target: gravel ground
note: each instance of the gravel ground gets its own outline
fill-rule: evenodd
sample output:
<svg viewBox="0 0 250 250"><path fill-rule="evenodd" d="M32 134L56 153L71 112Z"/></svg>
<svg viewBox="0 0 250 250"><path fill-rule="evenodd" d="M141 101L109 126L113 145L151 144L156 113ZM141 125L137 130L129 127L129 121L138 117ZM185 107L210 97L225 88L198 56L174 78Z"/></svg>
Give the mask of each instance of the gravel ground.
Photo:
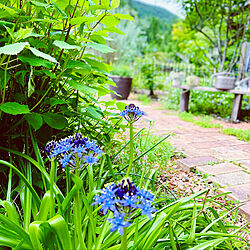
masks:
<svg viewBox="0 0 250 250"><path fill-rule="evenodd" d="M212 183L207 181L205 177L198 174L194 172L187 172L181 169L178 169L174 164L172 167L168 167L163 170L162 171L157 180L162 184L168 187L178 198L182 198L205 189L209 189L208 197L214 196L218 194L217 189L213 187ZM226 209L221 206L226 206L230 209L234 208L236 204L232 201L223 196L220 197L215 200L223 205L221 205L217 205L213 204L213 206L218 212ZM248 223L246 219L242 216L233 211L232 215L227 217L227 221L232 223L238 226L242 226ZM250 242L250 235L246 234L245 237ZM247 228L250 229L250 225L248 225Z"/></svg>

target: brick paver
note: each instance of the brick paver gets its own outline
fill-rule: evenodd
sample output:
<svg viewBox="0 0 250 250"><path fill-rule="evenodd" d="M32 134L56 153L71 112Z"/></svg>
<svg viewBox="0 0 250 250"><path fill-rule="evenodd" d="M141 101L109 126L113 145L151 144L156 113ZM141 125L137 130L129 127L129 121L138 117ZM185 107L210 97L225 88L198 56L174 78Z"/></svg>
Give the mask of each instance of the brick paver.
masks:
<svg viewBox="0 0 250 250"><path fill-rule="evenodd" d="M245 214L249 221L250 219L250 203L249 199L250 193L250 144L239 140L233 136L221 134L220 129L214 128L202 128L192 123L181 120L179 116L170 111L164 110L158 103L154 103L144 106L138 100L127 100L126 103L133 103L141 107L146 112L146 116L139 120L135 125L136 127L140 128L144 127L148 128L151 122L153 125L153 134L165 135L169 133L173 133L169 139L173 146L186 155L186 158L178 161L177 164L184 169L188 171L197 168L197 170L210 175L208 178L222 186L221 191L226 192L231 192L230 197L238 200L248 202L240 208L241 213Z"/></svg>

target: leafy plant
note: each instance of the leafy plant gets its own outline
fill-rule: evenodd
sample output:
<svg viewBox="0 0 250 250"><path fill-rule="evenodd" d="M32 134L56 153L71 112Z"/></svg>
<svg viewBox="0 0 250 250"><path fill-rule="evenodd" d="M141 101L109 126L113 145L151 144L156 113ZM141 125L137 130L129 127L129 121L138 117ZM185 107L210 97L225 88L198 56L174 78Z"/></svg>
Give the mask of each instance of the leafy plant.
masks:
<svg viewBox="0 0 250 250"><path fill-rule="evenodd" d="M60 130L66 129L69 133L77 128L91 137L107 138L107 133L117 121L112 120L104 121L107 113L103 112L93 97L99 97L110 92L107 87L108 79L106 73L113 69L107 64L103 63L101 59L90 53L89 49L106 53L114 51L106 45L105 37L118 30L115 27L124 16L118 13L112 14L111 10L119 5L119 1L103 1L101 5L96 1L80 1L56 1L52 3L32 1L7 1L1 5L2 19L0 33L1 40L0 57L1 66L0 70L1 82L0 114L1 122L1 146L8 146L22 150L22 146L26 141L26 133L30 125L36 132L39 143L45 143L52 135L60 137Z"/></svg>
<svg viewBox="0 0 250 250"><path fill-rule="evenodd" d="M149 95L151 98L156 98L156 97L154 93L154 89L156 88L155 77L157 75L157 71L159 70L158 66L155 63L155 58L154 57L150 58L140 59L141 64L140 71L141 71L144 82L146 88L150 90Z"/></svg>
<svg viewBox="0 0 250 250"><path fill-rule="evenodd" d="M110 72L112 73L110 74L119 76L124 77L131 77L133 76L133 72L132 72L131 68L128 67L130 66L120 65L121 66L115 65L114 68L115 69Z"/></svg>

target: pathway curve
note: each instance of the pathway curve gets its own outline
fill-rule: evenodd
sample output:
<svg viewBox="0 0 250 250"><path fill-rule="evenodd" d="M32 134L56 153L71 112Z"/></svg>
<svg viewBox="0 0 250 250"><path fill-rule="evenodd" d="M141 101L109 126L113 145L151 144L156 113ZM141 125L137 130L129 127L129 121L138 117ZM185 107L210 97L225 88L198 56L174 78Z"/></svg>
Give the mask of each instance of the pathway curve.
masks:
<svg viewBox="0 0 250 250"><path fill-rule="evenodd" d="M220 185L220 192L233 192L228 196L231 198L242 202L246 200L246 204L241 207L240 210L250 221L250 144L246 142L238 140L236 137L219 133L220 129L212 128L203 128L186 121L181 120L177 114L162 108L161 104L154 102L147 106L138 101L133 99L130 99L122 102L133 103L142 108L142 110L146 112L146 116L139 120L135 125L137 128L149 127L149 123L153 122L153 133L163 135L174 133L169 139L173 146L186 155L186 158L177 161L178 166L188 171L195 169L201 172L209 175L208 179Z"/></svg>

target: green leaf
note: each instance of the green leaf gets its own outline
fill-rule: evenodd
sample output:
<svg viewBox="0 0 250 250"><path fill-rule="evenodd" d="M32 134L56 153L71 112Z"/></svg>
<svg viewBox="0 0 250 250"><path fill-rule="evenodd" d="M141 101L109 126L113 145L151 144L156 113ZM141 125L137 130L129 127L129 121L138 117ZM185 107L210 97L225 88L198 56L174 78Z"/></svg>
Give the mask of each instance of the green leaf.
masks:
<svg viewBox="0 0 250 250"><path fill-rule="evenodd" d="M70 60L67 63L65 68L67 68L72 69L70 68L76 69L74 68L81 69L85 69L87 71L91 71L91 67L87 64L85 62Z"/></svg>
<svg viewBox="0 0 250 250"><path fill-rule="evenodd" d="M80 50L81 48L80 46L72 45L69 44L63 41L61 41L57 40L53 42L53 44L61 49L65 49L69 50L72 49L76 49Z"/></svg>
<svg viewBox="0 0 250 250"><path fill-rule="evenodd" d="M81 91L82 93L93 94L97 92L93 89L81 83L77 83L79 82L73 80L69 80L68 83L70 86L76 90Z"/></svg>
<svg viewBox="0 0 250 250"><path fill-rule="evenodd" d="M210 248L208 249L213 249L222 242L228 239L226 238L228 237L223 237L225 238L221 238L209 240L205 241L205 242L195 246L195 247L188 249L191 250L197 250L206 249Z"/></svg>
<svg viewBox="0 0 250 250"><path fill-rule="evenodd" d="M34 6L47 8L51 6L50 4L47 4L40 2L32 0L29 1L34 5Z"/></svg>
<svg viewBox="0 0 250 250"><path fill-rule="evenodd" d="M17 43L6 45L2 47L0 47L0 54L15 55L16 55L22 51L25 47L26 46L30 45L29 44L28 42L19 42L21 43Z"/></svg>
<svg viewBox="0 0 250 250"><path fill-rule="evenodd" d="M27 72L26 70L20 70L22 71L18 71L15 75L15 78L16 82L22 85L23 88L25 84L25 76Z"/></svg>
<svg viewBox="0 0 250 250"><path fill-rule="evenodd" d="M109 65L98 61L90 58L85 58L85 61L89 64L95 69L101 71L108 72L113 70L112 66Z"/></svg>
<svg viewBox="0 0 250 250"><path fill-rule="evenodd" d="M86 110L91 116L92 117L95 119L100 120L102 118L101 114L94 109L94 108L89 107L87 108L86 109Z"/></svg>
<svg viewBox="0 0 250 250"><path fill-rule="evenodd" d="M106 31L119 34L124 35L126 34L120 30L116 27L110 27L108 28L103 28L104 31Z"/></svg>
<svg viewBox="0 0 250 250"><path fill-rule="evenodd" d="M33 54L39 57L41 57L47 60L51 61L55 63L57 63L56 59L47 54L44 53L39 51L40 50L34 49L36 48L29 47L29 48L32 52Z"/></svg>
<svg viewBox="0 0 250 250"><path fill-rule="evenodd" d="M20 56L22 55L18 56L18 59L22 61L23 63L27 63L32 66L40 66L38 67L43 66L49 68L54 65L54 64L38 57L30 56Z"/></svg>
<svg viewBox="0 0 250 250"><path fill-rule="evenodd" d="M119 19L113 16L106 16L102 19L101 23L105 24L107 27L113 27L119 24L120 20L119 22Z"/></svg>
<svg viewBox="0 0 250 250"><path fill-rule="evenodd" d="M0 3L0 9L2 9L6 10L9 14L9 15L14 16L14 15L16 12L14 8L11 8L4 5Z"/></svg>
<svg viewBox="0 0 250 250"><path fill-rule="evenodd" d="M128 14L123 14L117 13L112 16L114 16L120 19L122 19L134 21L134 18Z"/></svg>
<svg viewBox="0 0 250 250"><path fill-rule="evenodd" d="M111 5L112 8L118 8L120 4L120 0L112 0Z"/></svg>
<svg viewBox="0 0 250 250"><path fill-rule="evenodd" d="M59 12L62 17L66 19L67 18L68 18L66 13L60 8L59 7L59 6L55 4L52 0L50 0L53 5L58 12Z"/></svg>
<svg viewBox="0 0 250 250"><path fill-rule="evenodd" d="M9 28L13 28L14 27L14 23L9 22L2 20L0 22L0 26L4 26Z"/></svg>
<svg viewBox="0 0 250 250"><path fill-rule="evenodd" d="M102 5L106 7L108 7L110 2L110 0L101 0L101 5Z"/></svg>
<svg viewBox="0 0 250 250"><path fill-rule="evenodd" d="M70 236L67 223L65 222L64 218L60 215L56 215L55 217L51 218L48 222L53 229L55 231L60 242L62 247L62 249L66 249L70 250L72 249Z"/></svg>
<svg viewBox="0 0 250 250"><path fill-rule="evenodd" d="M43 114L44 121L51 127L57 129L61 129L65 128L68 124L68 123L67 119L62 115L53 113L48 112L50 113L47 113Z"/></svg>
<svg viewBox="0 0 250 250"><path fill-rule="evenodd" d="M99 51L103 53L111 53L115 51L115 50L105 45L97 43L88 43L87 46Z"/></svg>
<svg viewBox="0 0 250 250"><path fill-rule="evenodd" d="M21 40L27 38L31 36L33 36L34 32L33 34L33 28L28 28L24 29L20 28L17 32L14 33L15 40L18 41L16 40Z"/></svg>
<svg viewBox="0 0 250 250"><path fill-rule="evenodd" d="M30 111L29 112L29 107L26 105L21 104L14 102L7 102L5 103L1 105L0 104L0 108L3 112L14 115L23 114L29 113Z"/></svg>
<svg viewBox="0 0 250 250"><path fill-rule="evenodd" d="M28 113L30 114L26 114L24 117L31 126L36 130L37 130L42 126L43 122L42 116L40 114L36 113Z"/></svg>
<svg viewBox="0 0 250 250"><path fill-rule="evenodd" d="M76 25L84 23L87 24L89 24L95 21L97 21L97 17L93 17L89 16L91 17L83 16L79 16L81 17L72 18L70 22L72 25Z"/></svg>
<svg viewBox="0 0 250 250"><path fill-rule="evenodd" d="M67 104L67 101L66 101L52 97L52 98L49 99L49 103L51 106L51 107L62 104Z"/></svg>
<svg viewBox="0 0 250 250"><path fill-rule="evenodd" d="M122 111L126 108L124 107L128 104L121 102L117 102L116 105L119 110L120 111Z"/></svg>

